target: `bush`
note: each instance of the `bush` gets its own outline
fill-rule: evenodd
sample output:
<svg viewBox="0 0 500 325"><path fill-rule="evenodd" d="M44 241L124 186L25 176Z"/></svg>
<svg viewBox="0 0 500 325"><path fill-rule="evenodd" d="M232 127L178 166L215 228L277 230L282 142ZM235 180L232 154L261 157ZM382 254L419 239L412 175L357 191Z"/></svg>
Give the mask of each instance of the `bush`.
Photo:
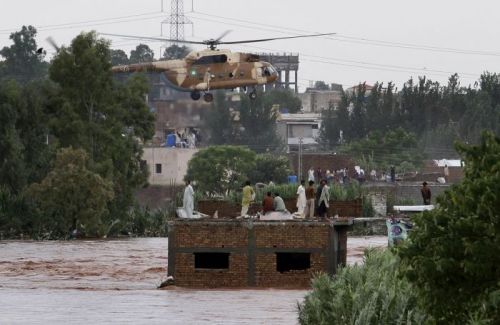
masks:
<svg viewBox="0 0 500 325"><path fill-rule="evenodd" d="M335 277L322 274L315 278L312 283L313 291L305 297L304 303L299 304L299 320L302 325L336 324L420 324L426 320L426 316L417 307L416 295L410 283L404 278L400 276L399 265L399 258L389 251L367 250L365 254L364 264L344 267L339 270Z"/></svg>
<svg viewBox="0 0 500 325"><path fill-rule="evenodd" d="M442 196L437 198L438 205L434 210L415 217L415 228L410 234L410 241L398 251L407 268L405 274L410 281L415 284L420 301L430 315L442 323L463 323L468 319L477 319L476 313L496 324L500 324L500 316L498 307L500 303L500 213L500 139L489 132L483 134L481 144L477 146L458 145L457 149L465 158L465 178L460 184L455 185Z"/></svg>

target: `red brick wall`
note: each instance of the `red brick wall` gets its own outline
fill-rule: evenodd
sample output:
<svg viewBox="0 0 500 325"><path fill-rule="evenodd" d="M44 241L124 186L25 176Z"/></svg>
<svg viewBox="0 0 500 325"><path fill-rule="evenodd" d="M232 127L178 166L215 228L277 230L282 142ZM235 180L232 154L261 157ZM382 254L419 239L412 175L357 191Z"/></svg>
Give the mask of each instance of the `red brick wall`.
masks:
<svg viewBox="0 0 500 325"><path fill-rule="evenodd" d="M340 254L337 261L345 263L346 227L335 228L328 222L307 222L301 221L273 222L225 220L211 220L174 221L169 223L169 264L169 274L174 276L176 285L190 287L246 287L250 285L260 287L269 287L306 288L310 286L310 281L314 274L320 272L331 272L328 256L332 256L331 236L335 230L339 235L338 239ZM310 267L306 270L294 270L280 273L277 269L277 256L278 252L298 252L310 254ZM195 252L229 252L229 266L227 270L195 269ZM251 270L252 255L255 267Z"/></svg>
<svg viewBox="0 0 500 325"><path fill-rule="evenodd" d="M276 253L268 254L258 253L256 256L256 285L259 287L273 287L296 288L301 288L310 287L311 283L310 283L315 273L326 272L326 265L327 263L325 254L317 253L312 253L310 258L311 266L308 270L297 270L281 273L276 270Z"/></svg>
<svg viewBox="0 0 500 325"><path fill-rule="evenodd" d="M194 253L176 253L176 264L174 276L175 284L179 286L204 288L229 287L243 287L247 286L247 254L230 253L229 258L229 270L195 270L194 265Z"/></svg>

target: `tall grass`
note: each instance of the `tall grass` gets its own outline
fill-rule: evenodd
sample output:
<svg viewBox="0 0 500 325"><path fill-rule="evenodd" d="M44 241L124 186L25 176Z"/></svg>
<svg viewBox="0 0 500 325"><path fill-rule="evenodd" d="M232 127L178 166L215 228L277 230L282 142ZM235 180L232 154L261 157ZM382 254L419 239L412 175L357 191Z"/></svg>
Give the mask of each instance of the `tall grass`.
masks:
<svg viewBox="0 0 500 325"><path fill-rule="evenodd" d="M409 282L399 274L399 258L389 251L367 250L365 254L364 264L344 267L340 269L335 277L331 277L325 274L318 275L312 282L313 291L305 297L304 302L298 306L300 324L306 325L333 324L423 324L426 320L426 316L417 306L417 299Z"/></svg>

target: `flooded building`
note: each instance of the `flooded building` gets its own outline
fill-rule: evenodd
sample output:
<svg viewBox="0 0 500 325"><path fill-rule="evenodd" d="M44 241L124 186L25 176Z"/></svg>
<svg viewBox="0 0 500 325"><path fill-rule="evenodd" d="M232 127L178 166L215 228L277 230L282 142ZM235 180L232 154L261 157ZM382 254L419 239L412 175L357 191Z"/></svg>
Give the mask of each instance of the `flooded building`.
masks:
<svg viewBox="0 0 500 325"><path fill-rule="evenodd" d="M352 223L352 218L343 218L333 221L310 221L298 220L266 221L247 219L178 219L168 223L168 274L173 276L176 286L205 288L224 287L262 287L305 288L310 287L310 282L313 276L320 272L335 274L338 266L346 264L347 229Z"/></svg>

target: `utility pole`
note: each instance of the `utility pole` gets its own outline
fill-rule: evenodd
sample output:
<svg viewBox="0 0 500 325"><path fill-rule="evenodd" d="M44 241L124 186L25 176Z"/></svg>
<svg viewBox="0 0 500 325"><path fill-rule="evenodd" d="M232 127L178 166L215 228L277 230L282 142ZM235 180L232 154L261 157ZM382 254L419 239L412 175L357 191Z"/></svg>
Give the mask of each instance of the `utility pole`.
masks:
<svg viewBox="0 0 500 325"><path fill-rule="evenodd" d="M300 183L302 179L302 153L303 137L299 137L299 146L298 163L298 182L300 185Z"/></svg>

